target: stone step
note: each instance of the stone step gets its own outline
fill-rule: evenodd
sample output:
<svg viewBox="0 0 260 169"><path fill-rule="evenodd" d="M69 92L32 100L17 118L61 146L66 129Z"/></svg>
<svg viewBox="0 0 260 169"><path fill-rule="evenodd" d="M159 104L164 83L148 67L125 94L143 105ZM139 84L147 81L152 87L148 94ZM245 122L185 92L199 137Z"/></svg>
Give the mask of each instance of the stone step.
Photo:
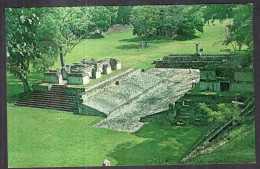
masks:
<svg viewBox="0 0 260 169"><path fill-rule="evenodd" d="M46 98L42 97L44 98L31 98L26 100L22 100L19 102L28 102L33 101L48 102L57 102L67 104L71 102L76 102L76 99L73 100L65 99L60 98L62 99L52 98Z"/></svg>
<svg viewBox="0 0 260 169"><path fill-rule="evenodd" d="M15 104L22 103L37 103L42 104L40 103L45 104L52 104L63 105L67 106L65 105L71 105L77 102L70 102L64 101L50 100L45 101L39 100L29 100L25 101L18 102Z"/></svg>
<svg viewBox="0 0 260 169"><path fill-rule="evenodd" d="M72 112L74 112L74 110L70 109L63 108L51 107L37 106L33 106L23 105L20 107L26 107L35 108L48 109L53 109L61 111Z"/></svg>
<svg viewBox="0 0 260 169"><path fill-rule="evenodd" d="M52 100L54 101L48 101L34 100L28 100L30 101L25 101L17 103L18 104L28 104L26 103L31 104L31 103L34 104L39 104L54 105L69 106L73 105L77 102L63 102Z"/></svg>
<svg viewBox="0 0 260 169"><path fill-rule="evenodd" d="M17 104L14 106L22 106L29 107L33 107L40 108L38 107L43 108L55 108L53 109L57 108L62 109L67 109L69 110L73 108L73 106L63 106L59 105L55 104L57 105L43 104L39 104L27 103L23 103L21 104Z"/></svg>

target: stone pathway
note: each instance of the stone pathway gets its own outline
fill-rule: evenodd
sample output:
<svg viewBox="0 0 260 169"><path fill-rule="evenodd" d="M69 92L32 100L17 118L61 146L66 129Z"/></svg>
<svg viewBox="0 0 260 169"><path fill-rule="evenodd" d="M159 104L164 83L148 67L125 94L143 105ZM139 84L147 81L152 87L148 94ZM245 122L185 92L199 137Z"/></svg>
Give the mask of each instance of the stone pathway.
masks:
<svg viewBox="0 0 260 169"><path fill-rule="evenodd" d="M150 80L147 75L146 79L149 79L149 82L153 82L154 87L140 95L141 96L128 104L126 104L121 107L110 112L107 118L99 122L94 126L113 129L120 131L135 132L144 124L140 122L139 123L140 117L152 114L159 112L168 108L169 103L174 103L187 92L191 89L192 85L192 79L195 79L197 83L200 77L199 70L192 70L192 73L190 74L188 69L173 69L155 68L153 69L148 69L145 73L149 75ZM134 78L132 78L134 83ZM129 78L125 80L130 80Z"/></svg>

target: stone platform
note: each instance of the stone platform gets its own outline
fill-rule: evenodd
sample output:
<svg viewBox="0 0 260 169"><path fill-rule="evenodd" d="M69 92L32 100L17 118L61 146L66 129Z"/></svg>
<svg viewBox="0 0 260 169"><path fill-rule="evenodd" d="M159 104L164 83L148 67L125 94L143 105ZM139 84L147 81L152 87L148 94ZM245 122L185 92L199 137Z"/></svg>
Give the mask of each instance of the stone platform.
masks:
<svg viewBox="0 0 260 169"><path fill-rule="evenodd" d="M86 106L88 111L95 110L94 113L103 113L105 118L94 126L113 129L121 131L135 132L144 124L139 121L141 117L159 112L168 108L169 103L174 103L182 96L192 88L192 79L194 79L198 82L200 77L199 70L192 69L191 74L188 69L176 69L154 68L143 72L139 69L132 70L129 75L120 77L114 82L101 88L96 89L95 92L91 93L86 92L83 96L83 105ZM115 84L117 80L119 84Z"/></svg>

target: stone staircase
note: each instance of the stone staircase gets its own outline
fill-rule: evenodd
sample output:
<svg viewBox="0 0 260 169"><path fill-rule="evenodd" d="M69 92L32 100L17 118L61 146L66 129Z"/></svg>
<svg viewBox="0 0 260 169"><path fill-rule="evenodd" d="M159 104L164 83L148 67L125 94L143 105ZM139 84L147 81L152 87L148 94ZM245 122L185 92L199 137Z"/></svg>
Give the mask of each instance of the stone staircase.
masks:
<svg viewBox="0 0 260 169"><path fill-rule="evenodd" d="M45 92L34 91L29 98L28 96L25 97L20 101L14 104L16 106L30 107L34 108L53 109L57 110L70 112L74 112L74 106L77 100L77 96L73 95L66 95L65 90L66 90L66 86L64 85L52 85L51 89L49 91Z"/></svg>

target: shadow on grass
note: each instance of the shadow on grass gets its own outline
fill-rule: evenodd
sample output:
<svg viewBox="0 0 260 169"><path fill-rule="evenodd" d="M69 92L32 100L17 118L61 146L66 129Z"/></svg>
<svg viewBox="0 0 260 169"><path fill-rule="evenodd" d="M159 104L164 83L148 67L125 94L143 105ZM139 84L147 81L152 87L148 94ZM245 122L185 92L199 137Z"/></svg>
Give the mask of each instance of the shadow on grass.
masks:
<svg viewBox="0 0 260 169"><path fill-rule="evenodd" d="M126 45L121 45L115 48L120 49L126 50L131 49L136 49L140 48L140 45L138 44L130 44Z"/></svg>
<svg viewBox="0 0 260 169"><path fill-rule="evenodd" d="M16 77L8 72L7 75L7 102L9 103L13 103L19 101L25 95L24 90L23 84L21 80L17 77ZM37 84L39 82L43 79L43 73L41 72L31 72L28 77L28 82L30 87L30 89L33 84Z"/></svg>
<svg viewBox="0 0 260 169"><path fill-rule="evenodd" d="M141 37L135 37L134 38L126 39L122 39L118 41L129 42L137 42L141 41Z"/></svg>
<svg viewBox="0 0 260 169"><path fill-rule="evenodd" d="M183 127L173 126L163 126L149 123L144 125L140 130L133 134L138 137L148 138L144 141L142 143L136 144L133 142L128 142L117 146L114 151L107 155L113 158L118 162L114 165L153 165L176 164L180 163L181 157L188 149L198 136L200 136L204 128L194 128L187 126Z"/></svg>
<svg viewBox="0 0 260 169"><path fill-rule="evenodd" d="M197 38L201 38L195 35L194 35L189 37L183 36L178 36L173 40L179 41L183 41L192 40Z"/></svg>
<svg viewBox="0 0 260 169"><path fill-rule="evenodd" d="M148 40L148 44L151 43L166 43L171 41L173 40L164 39L166 38L156 37L150 37ZM124 39L118 41L131 42L137 42L141 44L140 41L141 43L142 38L140 37L133 37L135 38L125 39Z"/></svg>

